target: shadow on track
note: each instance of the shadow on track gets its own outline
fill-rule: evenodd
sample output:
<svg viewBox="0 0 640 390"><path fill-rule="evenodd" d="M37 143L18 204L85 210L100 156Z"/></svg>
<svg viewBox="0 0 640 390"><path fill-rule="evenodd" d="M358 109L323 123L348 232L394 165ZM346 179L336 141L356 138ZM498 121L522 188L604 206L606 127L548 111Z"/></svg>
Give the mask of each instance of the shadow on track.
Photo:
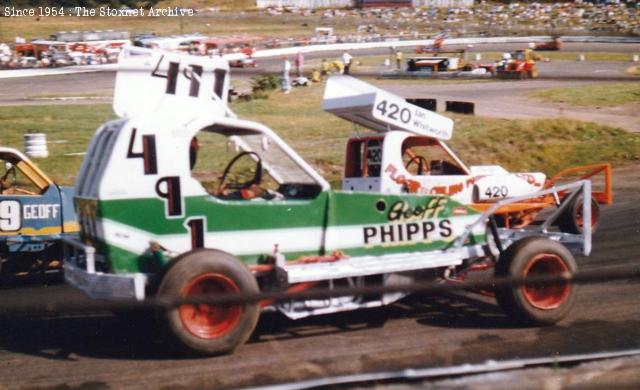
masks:
<svg viewBox="0 0 640 390"><path fill-rule="evenodd" d="M151 314L132 312L115 315L106 311L94 311L90 313L82 312L45 315L0 316L0 349L52 359L75 360L74 356L116 359L174 359L179 357L162 339L161 334L154 325ZM271 342L330 335L384 327L387 321L398 319L412 319L422 325L452 328L512 328L520 326L503 315L496 306L457 295L442 294L442 295L412 297L386 307L313 317L294 321L276 313L264 313L249 343ZM46 292L39 299L46 299Z"/></svg>

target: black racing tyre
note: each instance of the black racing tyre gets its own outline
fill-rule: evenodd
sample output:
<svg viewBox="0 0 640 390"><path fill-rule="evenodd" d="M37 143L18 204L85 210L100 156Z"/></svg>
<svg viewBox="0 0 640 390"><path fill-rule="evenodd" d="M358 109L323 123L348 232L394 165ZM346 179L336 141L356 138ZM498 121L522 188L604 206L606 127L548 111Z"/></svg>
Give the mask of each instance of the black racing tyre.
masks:
<svg viewBox="0 0 640 390"><path fill-rule="evenodd" d="M246 342L257 324L260 309L258 303L247 303L222 306L202 305L182 305L178 307L160 310L158 314L161 326L171 341L184 353L203 355L218 355L232 352ZM200 297L222 293L259 293L259 288L255 278L244 264L230 254L221 251L204 249L192 252L179 259L168 270L158 288L157 297L171 299Z"/></svg>
<svg viewBox="0 0 640 390"><path fill-rule="evenodd" d="M583 196L576 196L558 218L557 223L559 229L563 232L577 234L581 234L583 230ZM592 198L591 201L591 226L592 232L594 234L599 224L600 208L596 200Z"/></svg>
<svg viewBox="0 0 640 390"><path fill-rule="evenodd" d="M546 285L526 285L515 287L498 288L495 295L499 306L509 315L526 324L537 325L551 325L563 319L568 313L574 304L576 292L576 285L569 283ZM568 273L573 274L577 271L577 266L574 258L567 248L559 243L543 237L528 237L513 244L500 256L495 272L496 277L509 277L516 278L538 276L551 276Z"/></svg>

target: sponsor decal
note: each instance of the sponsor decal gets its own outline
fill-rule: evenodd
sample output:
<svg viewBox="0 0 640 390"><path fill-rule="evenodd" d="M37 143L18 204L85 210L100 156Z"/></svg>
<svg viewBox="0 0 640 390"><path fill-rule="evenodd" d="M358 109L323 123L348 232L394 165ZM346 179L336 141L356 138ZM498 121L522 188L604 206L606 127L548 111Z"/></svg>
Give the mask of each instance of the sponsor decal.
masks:
<svg viewBox="0 0 640 390"><path fill-rule="evenodd" d="M434 219L438 218L448 202L448 199L444 197L436 197L431 199L423 206L412 207L405 201L398 201L391 206L387 215L390 222L399 221Z"/></svg>
<svg viewBox="0 0 640 390"><path fill-rule="evenodd" d="M57 218L59 214L60 204L31 204L29 205L23 205L23 217L25 220L42 219L46 219Z"/></svg>
<svg viewBox="0 0 640 390"><path fill-rule="evenodd" d="M462 206L457 206L452 209L452 212L454 216L461 216L466 215L468 214L468 210L466 207Z"/></svg>
<svg viewBox="0 0 640 390"><path fill-rule="evenodd" d="M476 181L484 177L482 176L471 177L458 183L442 186L424 187L423 183L407 177L399 172L398 168L392 164L388 164L384 173L388 173L392 181L405 187L406 191L410 193L415 193L437 195L442 195L453 196L463 191L464 189L474 185Z"/></svg>
<svg viewBox="0 0 640 390"><path fill-rule="evenodd" d="M393 244L399 244L423 242L430 242L434 237L447 238L452 236L451 220L447 219L443 219L438 221L429 221L415 222L363 227L363 233L365 246L370 246L384 244L392 245Z"/></svg>
<svg viewBox="0 0 640 390"><path fill-rule="evenodd" d="M453 184L446 186L435 186L428 190L428 194L434 194L452 196L457 194L461 192L467 188L472 187L476 182L476 181L486 176L474 176L476 177L471 177L461 182Z"/></svg>
<svg viewBox="0 0 640 390"><path fill-rule="evenodd" d="M408 178L404 175L398 173L398 168L393 165L394 164L389 164L385 170L385 173L389 173L391 180L401 185L406 188L407 192L412 193L416 193L421 187L421 183L415 180Z"/></svg>
<svg viewBox="0 0 640 390"><path fill-rule="evenodd" d="M535 177L534 176L534 175L523 173L516 173L515 176L526 181L529 184L538 187L542 187L544 183L541 183L537 182Z"/></svg>
<svg viewBox="0 0 640 390"><path fill-rule="evenodd" d="M439 219L440 214L442 213L448 203L448 199L444 197L436 197L431 199L425 205L411 206L405 201L399 201L393 204L389 209L387 217L390 224L363 227L363 237L365 246L381 245L389 245L430 241L435 237L444 238L451 237L452 233L451 223L451 219Z"/></svg>
<svg viewBox="0 0 640 390"><path fill-rule="evenodd" d="M0 202L0 232L16 232L22 229L24 220L46 220L59 218L60 212L60 204L32 204L22 205L18 200L4 200Z"/></svg>

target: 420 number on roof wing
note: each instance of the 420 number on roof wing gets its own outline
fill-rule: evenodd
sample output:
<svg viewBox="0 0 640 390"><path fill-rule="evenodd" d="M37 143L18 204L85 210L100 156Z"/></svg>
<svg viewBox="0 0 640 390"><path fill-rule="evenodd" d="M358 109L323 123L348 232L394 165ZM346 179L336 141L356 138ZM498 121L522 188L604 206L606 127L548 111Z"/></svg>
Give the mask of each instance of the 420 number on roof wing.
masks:
<svg viewBox="0 0 640 390"><path fill-rule="evenodd" d="M396 97L392 95L388 96L383 93L377 93L373 107L372 114L375 119L382 121L396 128L413 132L419 134L445 140L450 139L452 134L452 129L446 124L440 123L442 117Z"/></svg>

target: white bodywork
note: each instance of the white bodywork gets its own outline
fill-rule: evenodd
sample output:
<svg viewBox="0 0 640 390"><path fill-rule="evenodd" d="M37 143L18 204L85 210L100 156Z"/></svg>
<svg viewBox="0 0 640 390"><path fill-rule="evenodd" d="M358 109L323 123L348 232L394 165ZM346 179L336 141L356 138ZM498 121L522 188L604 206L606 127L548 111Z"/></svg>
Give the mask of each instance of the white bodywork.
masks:
<svg viewBox="0 0 640 390"><path fill-rule="evenodd" d="M117 75L114 108L121 119L108 122L99 129L90 146L76 184L77 207L85 235L102 239L111 245L136 255L159 244L171 257L200 247L215 248L238 255L272 254L289 284L348 278L350 283L361 283L365 275L384 275L383 283L393 284L410 271L460 266L465 260L486 256L485 239L487 217L506 201L497 203L482 216L463 206L454 208L450 222L431 214L423 224L416 223L419 214L406 215L405 200L396 202L404 211L393 218L388 215L372 222L356 220L325 227L326 213L312 214L306 206L319 207L307 199L255 199L238 201L209 196L204 187L191 174L190 153L194 136L200 131L212 131L233 138L236 147L277 157L263 159L264 168L279 182L312 182L322 191L329 191L329 184L319 175L273 131L258 123L237 119L226 105L228 62L185 55L160 53L137 49L125 51L121 57L122 70ZM450 119L406 103L403 99L351 78L329 80L324 109L378 132L373 138L385 141L375 154L378 174L374 177L346 177L343 186L347 190L393 194L408 192L430 194L451 192L454 199L470 204L474 193L500 185L509 187L509 196L533 192L544 179L544 174L511 174L496 166L466 168L441 141L452 138L453 123ZM69 243L84 252L84 266L75 255L65 261L65 279L96 298L145 298L147 276L142 269L132 273L105 273L95 264L102 260L94 248L76 241ZM305 219L319 218L316 224L264 228L255 223L250 230L233 228L202 231L202 247L195 243L191 222L201 222L205 227L209 216L199 202L186 211L186 197L200 197L202 202L225 203L225 207L243 206L254 210L282 206L282 219L299 211ZM426 139L448 152L460 171L455 175L411 174L405 167L402 154L403 144L410 137ZM387 294L379 299L363 300L358 297L342 297L321 301L292 302L277 307L291 318L387 304L400 298L403 294ZM171 230L156 232L127 220L136 218L136 209L127 207L111 212L113 216L96 214L96 201L131 201L138 208L140 198L164 212L160 225L174 225ZM354 248L407 246L407 251L392 250L353 256L339 261L286 263L283 253L303 252L323 246L327 253ZM372 202L372 214L387 208L380 195L328 194ZM418 251L414 244L430 244L434 239L448 244L439 250ZM589 226L590 210L584 205L585 226ZM286 156L291 162L284 170L279 163ZM282 154L265 153L277 146ZM585 184L584 197L590 197L590 187ZM434 213L443 197L435 197ZM301 173L294 174L291 166L296 166ZM480 239L469 244L470 235ZM419 236L410 226L423 231ZM585 234L588 242L590 231L588 227ZM436 237L426 235L433 231Z"/></svg>
<svg viewBox="0 0 640 390"><path fill-rule="evenodd" d="M468 167L441 141L450 139L453 134L453 120L411 104L400 97L348 76L337 76L329 79L324 98L323 109L347 120L383 134L384 139L381 153L373 153L379 160L374 163L380 165L380 174L363 177L344 177L342 189L348 191L379 192L389 194L400 193L439 194L447 195L465 204L493 201L506 198L526 195L541 190L544 186L546 175L540 172L528 173L510 173L500 166L478 166ZM406 169L403 159L403 144L408 138L416 136L433 139L460 171L455 174L442 174L432 170L421 175L413 174Z"/></svg>
<svg viewBox="0 0 640 390"><path fill-rule="evenodd" d="M130 47L124 49L119 57L113 105L117 115L122 118L130 118L144 114L160 113L169 114L173 117L187 118L201 116L203 112L216 116L230 115L227 104L229 85L229 66L227 61L220 58L211 58L185 55L177 52L166 52Z"/></svg>
<svg viewBox="0 0 640 390"><path fill-rule="evenodd" d="M409 103L405 99L349 76L333 76L327 82L323 104L323 109L344 119L378 132L386 132L396 130L402 130L442 140L447 140L451 138L453 131L453 123L451 119Z"/></svg>

